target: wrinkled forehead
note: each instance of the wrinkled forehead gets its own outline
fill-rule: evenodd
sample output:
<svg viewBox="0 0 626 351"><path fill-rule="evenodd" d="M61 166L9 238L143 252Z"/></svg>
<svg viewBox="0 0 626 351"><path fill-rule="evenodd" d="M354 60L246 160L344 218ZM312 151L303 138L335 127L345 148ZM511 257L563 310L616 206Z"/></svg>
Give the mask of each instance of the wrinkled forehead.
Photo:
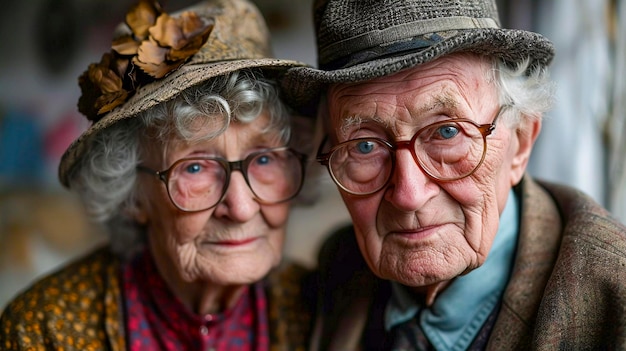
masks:
<svg viewBox="0 0 626 351"><path fill-rule="evenodd" d="M341 82L330 84L327 90L327 96L331 97L346 90L353 90L356 86L366 92L383 92L387 89L397 89L397 87L412 81L418 81L422 80L427 81L440 80L447 76L458 76L460 81L475 81L488 84L494 80L495 58L488 56L471 53L463 52L447 55L424 64L416 66L391 74L364 81L352 82Z"/></svg>
<svg viewBox="0 0 626 351"><path fill-rule="evenodd" d="M424 65L415 67L387 76L361 82L338 83L329 86L326 97L326 103L333 125L339 128L370 120L381 122L380 115L393 116L393 109L408 109L411 116L421 115L435 109L453 112L463 108L480 109L489 108L491 104L497 103L495 91L493 61L485 56L464 53L446 56Z"/></svg>
<svg viewBox="0 0 626 351"><path fill-rule="evenodd" d="M170 117L147 126L140 139L144 150L161 150L166 148L193 145L201 143L209 144L228 132L250 142L255 142L260 144L274 142L284 142L283 138L284 130L289 128L288 120L272 118L265 108L257 115L252 115L242 118L234 115L230 117L224 113L213 113L209 114L195 113L175 118Z"/></svg>

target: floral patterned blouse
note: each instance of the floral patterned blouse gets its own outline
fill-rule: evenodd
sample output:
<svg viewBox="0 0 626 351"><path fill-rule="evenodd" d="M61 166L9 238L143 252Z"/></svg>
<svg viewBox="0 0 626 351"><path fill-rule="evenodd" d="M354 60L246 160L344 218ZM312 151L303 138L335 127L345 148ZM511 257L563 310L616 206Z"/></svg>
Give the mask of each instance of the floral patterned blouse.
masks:
<svg viewBox="0 0 626 351"><path fill-rule="evenodd" d="M0 350L110 350L117 351L128 350L124 324L124 300L122 292L121 267L119 259L106 247L97 250L38 281L8 304L0 318ZM267 301L270 350L305 350L310 328L310 306L303 298L302 284L309 272L300 266L285 262L263 280Z"/></svg>
<svg viewBox="0 0 626 351"><path fill-rule="evenodd" d="M132 260L123 266L123 278L127 340L130 351L156 350L168 351L201 350L253 351L268 351L269 343L266 296L262 281L245 288L233 307L218 313L201 315L190 310L176 297L158 272L152 256L147 249Z"/></svg>

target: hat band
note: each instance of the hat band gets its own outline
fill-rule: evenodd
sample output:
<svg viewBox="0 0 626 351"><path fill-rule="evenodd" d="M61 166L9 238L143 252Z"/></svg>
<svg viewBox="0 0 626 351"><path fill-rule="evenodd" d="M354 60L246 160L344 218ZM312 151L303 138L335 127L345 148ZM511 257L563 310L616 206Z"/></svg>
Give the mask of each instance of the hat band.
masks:
<svg viewBox="0 0 626 351"><path fill-rule="evenodd" d="M371 59L372 57L383 56L404 51L413 50L430 46L434 43L445 39L441 32L485 28L499 28L497 21L492 18L478 18L459 16L428 19L405 23L380 30L376 30L335 42L319 50L319 54L325 63L320 63L320 69L335 69L345 67Z"/></svg>

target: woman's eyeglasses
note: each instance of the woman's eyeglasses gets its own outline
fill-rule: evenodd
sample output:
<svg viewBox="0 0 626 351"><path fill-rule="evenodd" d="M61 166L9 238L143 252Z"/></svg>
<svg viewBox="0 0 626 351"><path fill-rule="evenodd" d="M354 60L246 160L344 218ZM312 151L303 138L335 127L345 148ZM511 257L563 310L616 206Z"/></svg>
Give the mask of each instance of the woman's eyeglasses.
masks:
<svg viewBox="0 0 626 351"><path fill-rule="evenodd" d="M296 196L302 187L305 169L306 156L288 147L279 147L255 152L238 161L229 161L220 157L210 157L188 158L178 160L167 169L162 171L155 171L142 165L138 166L138 170L154 175L160 179L166 186L169 197L172 202L178 209L188 212L195 212L209 209L221 202L228 188L231 175L233 171L240 171L243 175L246 182L258 201L265 204L274 204L290 200Z"/></svg>

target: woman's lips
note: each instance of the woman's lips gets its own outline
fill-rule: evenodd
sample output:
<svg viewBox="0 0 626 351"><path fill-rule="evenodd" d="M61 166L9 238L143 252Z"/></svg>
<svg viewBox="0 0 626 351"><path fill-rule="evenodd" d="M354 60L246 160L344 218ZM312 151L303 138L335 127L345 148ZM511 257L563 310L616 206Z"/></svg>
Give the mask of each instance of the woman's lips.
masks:
<svg viewBox="0 0 626 351"><path fill-rule="evenodd" d="M254 241L258 239L254 236L253 238L249 238L240 240L230 239L232 240L224 240L213 242L210 243L214 245L233 246L238 246L245 245Z"/></svg>

